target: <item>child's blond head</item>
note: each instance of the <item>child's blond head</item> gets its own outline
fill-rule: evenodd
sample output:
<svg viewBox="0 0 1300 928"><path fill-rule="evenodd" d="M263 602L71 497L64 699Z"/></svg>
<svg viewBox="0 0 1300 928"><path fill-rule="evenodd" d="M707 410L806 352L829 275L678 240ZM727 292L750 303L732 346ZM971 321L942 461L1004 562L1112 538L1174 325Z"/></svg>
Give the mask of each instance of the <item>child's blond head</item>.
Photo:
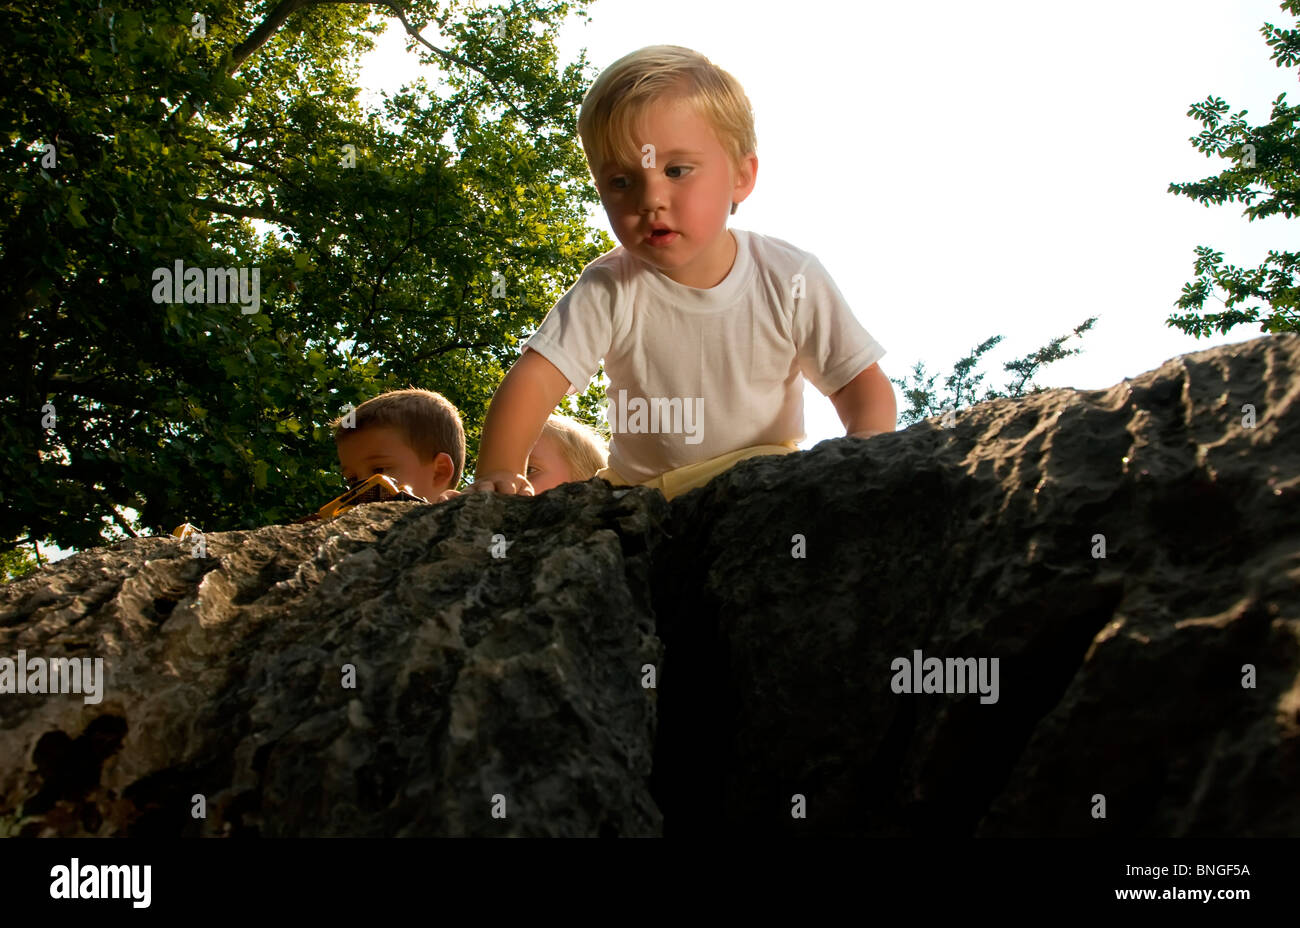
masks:
<svg viewBox="0 0 1300 928"><path fill-rule="evenodd" d="M654 45L632 52L605 68L588 91L581 106L578 130L592 175L597 177L605 165L638 166L643 156L640 146L649 140L635 138L635 129L645 111L653 104L666 99L685 101L712 125L734 168L740 171L743 158L757 150L752 108L742 87L734 77L691 49L673 45Z"/></svg>
<svg viewBox="0 0 1300 928"><path fill-rule="evenodd" d="M595 476L596 472L607 465L608 451L605 441L598 432L583 422L561 414L551 414L544 426L542 435L551 437L568 467L573 482L584 482Z"/></svg>

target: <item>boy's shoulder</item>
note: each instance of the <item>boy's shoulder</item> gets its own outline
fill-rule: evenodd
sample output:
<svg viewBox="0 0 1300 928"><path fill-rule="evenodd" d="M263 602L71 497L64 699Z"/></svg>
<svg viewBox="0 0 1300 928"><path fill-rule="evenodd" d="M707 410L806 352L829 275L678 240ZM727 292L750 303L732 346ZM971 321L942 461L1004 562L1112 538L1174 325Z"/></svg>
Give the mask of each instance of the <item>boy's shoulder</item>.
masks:
<svg viewBox="0 0 1300 928"><path fill-rule="evenodd" d="M576 288L584 288L596 284L621 286L625 284L635 269L633 265L634 259L620 244L587 263L572 286Z"/></svg>
<svg viewBox="0 0 1300 928"><path fill-rule="evenodd" d="M813 253L779 237L740 229L732 229L743 247L747 247L756 263L763 265L776 265L801 269L818 260Z"/></svg>
<svg viewBox="0 0 1300 928"><path fill-rule="evenodd" d="M806 280L811 284L814 280L823 283L829 278L829 274L815 254L782 238L743 230L734 230L737 234L738 245L747 251L751 262L758 272L758 277L785 288L797 276Z"/></svg>

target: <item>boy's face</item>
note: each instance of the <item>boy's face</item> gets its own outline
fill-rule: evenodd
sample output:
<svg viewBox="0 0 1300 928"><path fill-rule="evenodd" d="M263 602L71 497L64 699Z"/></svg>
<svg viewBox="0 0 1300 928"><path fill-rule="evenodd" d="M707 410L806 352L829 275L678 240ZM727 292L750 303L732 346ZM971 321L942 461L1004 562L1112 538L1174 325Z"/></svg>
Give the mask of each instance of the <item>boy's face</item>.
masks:
<svg viewBox="0 0 1300 928"><path fill-rule="evenodd" d="M402 433L395 428L374 426L345 433L336 443L342 474L349 484L363 480L378 472L392 477L399 485L409 485L416 495L433 502L443 490L450 489L455 467L449 455L441 452L431 461L422 461L414 449L408 445Z"/></svg>
<svg viewBox="0 0 1300 928"><path fill-rule="evenodd" d="M561 453L557 442L549 435L544 432L535 444L529 455L525 475L534 488L534 493L538 494L573 479L566 461Z"/></svg>
<svg viewBox="0 0 1300 928"><path fill-rule="evenodd" d="M742 170L738 175L709 122L683 101L666 99L650 105L643 117L640 137L633 140L638 150L654 144L654 167L627 168L609 164L602 167L596 183L615 236L627 251L658 268L669 278L684 285L704 289L718 285L729 271L735 256L734 245L726 226L732 203L744 200L754 187L758 159L751 153L742 163ZM652 236L652 225L667 226L668 235Z"/></svg>

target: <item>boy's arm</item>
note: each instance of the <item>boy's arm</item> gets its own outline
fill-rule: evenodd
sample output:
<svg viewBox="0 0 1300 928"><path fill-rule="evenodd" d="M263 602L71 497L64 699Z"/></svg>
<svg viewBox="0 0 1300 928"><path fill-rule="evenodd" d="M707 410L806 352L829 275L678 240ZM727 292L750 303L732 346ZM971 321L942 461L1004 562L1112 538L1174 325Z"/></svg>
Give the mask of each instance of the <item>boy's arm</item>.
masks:
<svg viewBox="0 0 1300 928"><path fill-rule="evenodd" d="M534 350L526 350L511 368L493 396L484 424L476 467L475 481L465 492L496 492L533 495L532 487L523 475L528 455L540 435L548 416L568 390L569 380L554 364Z"/></svg>
<svg viewBox="0 0 1300 928"><path fill-rule="evenodd" d="M877 364L871 364L830 397L849 437L867 438L880 433L896 430L897 406L892 384Z"/></svg>

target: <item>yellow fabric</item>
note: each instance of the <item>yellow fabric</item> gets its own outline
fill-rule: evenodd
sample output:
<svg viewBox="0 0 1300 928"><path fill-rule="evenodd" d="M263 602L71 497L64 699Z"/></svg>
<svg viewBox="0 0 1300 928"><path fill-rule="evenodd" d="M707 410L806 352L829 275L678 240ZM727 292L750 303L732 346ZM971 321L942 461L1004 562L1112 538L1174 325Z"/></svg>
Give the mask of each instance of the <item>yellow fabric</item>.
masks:
<svg viewBox="0 0 1300 928"><path fill-rule="evenodd" d="M800 450L795 442L787 441L777 445L764 445L752 446L665 472L638 485L658 489L670 500L688 491L702 486L740 461L759 455L786 454ZM609 466L599 470L595 475L618 487L632 485Z"/></svg>

